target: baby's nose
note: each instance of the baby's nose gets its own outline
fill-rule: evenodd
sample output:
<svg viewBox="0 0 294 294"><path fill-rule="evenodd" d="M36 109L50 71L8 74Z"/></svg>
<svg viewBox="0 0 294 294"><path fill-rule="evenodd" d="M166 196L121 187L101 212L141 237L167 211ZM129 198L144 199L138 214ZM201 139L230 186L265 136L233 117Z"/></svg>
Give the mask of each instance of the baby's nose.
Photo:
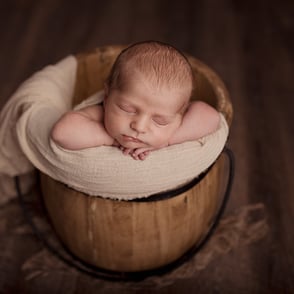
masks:
<svg viewBox="0 0 294 294"><path fill-rule="evenodd" d="M140 133L142 133L146 132L148 125L148 121L147 117L139 117L135 119L131 122L131 128L136 131Z"/></svg>

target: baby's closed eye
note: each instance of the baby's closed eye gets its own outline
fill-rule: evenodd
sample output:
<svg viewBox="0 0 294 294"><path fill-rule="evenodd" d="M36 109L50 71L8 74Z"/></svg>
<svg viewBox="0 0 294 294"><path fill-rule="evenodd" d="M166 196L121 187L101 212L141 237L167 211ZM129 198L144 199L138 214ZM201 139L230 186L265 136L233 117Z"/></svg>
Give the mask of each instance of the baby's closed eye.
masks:
<svg viewBox="0 0 294 294"><path fill-rule="evenodd" d="M161 126L165 126L171 123L171 120L167 118L160 116L156 116L151 119L157 124Z"/></svg>
<svg viewBox="0 0 294 294"><path fill-rule="evenodd" d="M118 107L125 112L130 113L136 113L136 110L133 106L125 104L119 104Z"/></svg>

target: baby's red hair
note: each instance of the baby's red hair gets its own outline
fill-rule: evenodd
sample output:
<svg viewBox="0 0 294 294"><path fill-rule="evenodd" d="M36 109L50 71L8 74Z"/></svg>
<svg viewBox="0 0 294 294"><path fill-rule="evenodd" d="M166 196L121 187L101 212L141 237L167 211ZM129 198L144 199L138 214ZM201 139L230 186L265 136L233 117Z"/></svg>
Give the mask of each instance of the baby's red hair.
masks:
<svg viewBox="0 0 294 294"><path fill-rule="evenodd" d="M109 76L106 82L107 87L110 91L113 89L123 90L130 76L139 72L141 74L155 87L159 87L166 86L172 89L177 89L182 88L186 89L189 97L188 98L189 100L193 87L193 74L191 66L185 56L177 49L170 45L155 41L146 41L144 42L136 43L123 50L118 56L112 68Z"/></svg>

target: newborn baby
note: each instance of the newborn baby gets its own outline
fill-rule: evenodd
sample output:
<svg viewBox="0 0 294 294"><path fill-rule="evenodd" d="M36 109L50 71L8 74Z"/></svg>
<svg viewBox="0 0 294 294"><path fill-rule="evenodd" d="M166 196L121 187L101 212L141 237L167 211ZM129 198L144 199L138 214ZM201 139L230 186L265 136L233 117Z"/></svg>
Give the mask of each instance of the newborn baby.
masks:
<svg viewBox="0 0 294 294"><path fill-rule="evenodd" d="M86 107L78 111L71 111L63 115L54 126L51 132L51 137L57 144L66 149L75 150L105 145L119 147L125 155L131 155L134 159L144 160L152 150L160 149L169 145L181 143L198 139L215 131L219 127L220 115L216 110L204 102L199 101L191 102L190 100L193 89L193 75L191 66L185 56L172 46L154 41L133 44L122 51L117 58L105 83L103 104Z"/></svg>

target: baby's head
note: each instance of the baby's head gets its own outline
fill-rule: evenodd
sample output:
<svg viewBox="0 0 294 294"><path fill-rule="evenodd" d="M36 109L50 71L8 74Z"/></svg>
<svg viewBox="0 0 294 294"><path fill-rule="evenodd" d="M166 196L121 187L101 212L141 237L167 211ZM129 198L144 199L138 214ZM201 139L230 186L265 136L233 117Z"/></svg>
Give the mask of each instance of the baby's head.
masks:
<svg viewBox="0 0 294 294"><path fill-rule="evenodd" d="M110 135L113 137L122 145L129 148L137 148L149 145L155 147L160 147L165 145L181 123L181 120L189 101L193 87L193 75L191 67L185 56L173 47L169 45L153 41L134 44L122 51L116 60L112 68L105 85L105 126Z"/></svg>
<svg viewBox="0 0 294 294"><path fill-rule="evenodd" d="M189 62L183 54L172 46L163 43L152 41L146 41L148 42L135 43L122 51L117 58L112 68L106 84L110 91L113 89L120 90L125 90L126 88L138 74L144 77L155 89L159 89L163 87L173 90L180 90L183 94L178 98L184 101L188 101L191 95L193 80L193 73Z"/></svg>

